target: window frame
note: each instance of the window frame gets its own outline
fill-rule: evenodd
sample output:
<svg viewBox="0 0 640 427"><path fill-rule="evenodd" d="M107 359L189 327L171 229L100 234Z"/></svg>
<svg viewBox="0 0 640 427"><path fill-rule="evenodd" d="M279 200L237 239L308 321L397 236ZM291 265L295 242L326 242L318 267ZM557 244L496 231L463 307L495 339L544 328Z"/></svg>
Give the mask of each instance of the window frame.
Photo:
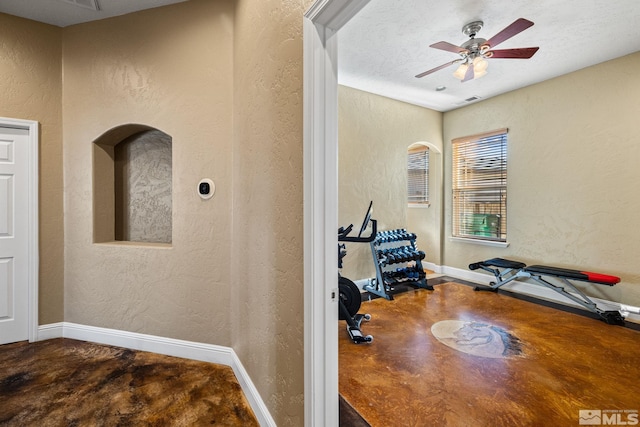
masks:
<svg viewBox="0 0 640 427"><path fill-rule="evenodd" d="M507 189L508 129L504 128L484 133L458 138L452 140L452 203L451 218L452 222L451 239L502 246L508 246L507 239Z"/></svg>

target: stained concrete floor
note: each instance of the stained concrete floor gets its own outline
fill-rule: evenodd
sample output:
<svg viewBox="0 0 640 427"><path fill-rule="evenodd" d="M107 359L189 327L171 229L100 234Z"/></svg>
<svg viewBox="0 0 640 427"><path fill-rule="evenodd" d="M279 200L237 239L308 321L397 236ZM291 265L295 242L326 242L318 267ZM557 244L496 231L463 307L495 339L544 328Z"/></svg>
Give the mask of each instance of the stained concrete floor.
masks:
<svg viewBox="0 0 640 427"><path fill-rule="evenodd" d="M610 325L598 320L500 294L473 291L472 287L454 283L435 285L435 291L419 289L397 294L392 302L381 298L363 303L359 313L371 313L372 319L362 325L363 334L373 334L375 340L370 344L354 345L348 338L343 321L339 326L339 390L344 399L356 409L372 427L403 426L556 426L579 426L581 411L599 410L602 417L620 417L620 421L633 420L640 408L640 332L625 327ZM516 339L517 351L506 352L504 357L483 357L461 351L438 340L430 328L445 319L494 326Z"/></svg>
<svg viewBox="0 0 640 427"><path fill-rule="evenodd" d="M230 426L258 426L257 421L230 367L185 359L66 339L54 339L31 344L24 342L0 346L0 426L39 426L196 426L207 425Z"/></svg>

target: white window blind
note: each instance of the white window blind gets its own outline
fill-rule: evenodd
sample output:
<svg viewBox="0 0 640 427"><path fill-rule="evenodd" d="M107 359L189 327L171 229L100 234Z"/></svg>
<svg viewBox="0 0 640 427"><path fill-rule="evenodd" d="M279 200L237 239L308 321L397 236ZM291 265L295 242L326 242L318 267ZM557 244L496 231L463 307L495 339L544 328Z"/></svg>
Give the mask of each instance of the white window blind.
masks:
<svg viewBox="0 0 640 427"><path fill-rule="evenodd" d="M420 146L422 147L409 149L408 154L408 170L407 174L408 186L408 203L413 204L428 204L429 200L428 187L429 157L429 149L425 146Z"/></svg>
<svg viewBox="0 0 640 427"><path fill-rule="evenodd" d="M507 232L507 129L501 129L493 132L452 140L452 150L453 226L453 236L457 237L506 242Z"/></svg>

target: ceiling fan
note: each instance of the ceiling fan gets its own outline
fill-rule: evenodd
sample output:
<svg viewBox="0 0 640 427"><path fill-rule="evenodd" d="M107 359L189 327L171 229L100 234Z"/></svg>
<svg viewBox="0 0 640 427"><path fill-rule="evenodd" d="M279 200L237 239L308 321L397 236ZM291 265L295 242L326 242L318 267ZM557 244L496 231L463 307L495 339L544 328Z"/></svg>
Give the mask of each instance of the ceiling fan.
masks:
<svg viewBox="0 0 640 427"><path fill-rule="evenodd" d="M475 37L483 25L483 21L474 21L466 24L461 31L471 39L459 46L443 41L432 44L430 47L459 54L460 58L416 75L415 78L420 78L457 63L461 64L453 75L463 82L484 76L488 65L486 59L490 58L511 59L530 59L540 47L534 47L491 50L497 45L525 30L535 24L525 18L520 18L488 40Z"/></svg>

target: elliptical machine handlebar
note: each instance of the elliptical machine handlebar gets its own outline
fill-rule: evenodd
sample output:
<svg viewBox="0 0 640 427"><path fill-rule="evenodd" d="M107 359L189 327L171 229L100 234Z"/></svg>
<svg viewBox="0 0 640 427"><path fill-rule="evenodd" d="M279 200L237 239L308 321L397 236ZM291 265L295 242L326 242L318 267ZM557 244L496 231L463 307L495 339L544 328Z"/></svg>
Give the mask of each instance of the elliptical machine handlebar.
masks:
<svg viewBox="0 0 640 427"><path fill-rule="evenodd" d="M372 225L371 235L364 237L349 237L348 233L343 233L338 235L338 241L350 242L363 243L368 243L374 241L376 237L377 233L377 221L372 219L370 221ZM352 228L352 224L346 229L350 231L350 228Z"/></svg>
<svg viewBox="0 0 640 427"><path fill-rule="evenodd" d="M344 228L345 227L340 227L338 231L338 235L339 241L341 237L345 237L350 233L353 228L353 224L350 224L348 227Z"/></svg>
<svg viewBox="0 0 640 427"><path fill-rule="evenodd" d="M377 233L377 221L371 218L372 213L373 209L373 202L371 201L366 214L365 215L360 231L357 237L349 237L348 235L353 228L353 224L351 224L345 229L341 228L338 232L338 241L350 242L363 243L369 243L375 240ZM368 228L370 222L372 226L371 234L367 237L363 237L362 235L364 231Z"/></svg>

